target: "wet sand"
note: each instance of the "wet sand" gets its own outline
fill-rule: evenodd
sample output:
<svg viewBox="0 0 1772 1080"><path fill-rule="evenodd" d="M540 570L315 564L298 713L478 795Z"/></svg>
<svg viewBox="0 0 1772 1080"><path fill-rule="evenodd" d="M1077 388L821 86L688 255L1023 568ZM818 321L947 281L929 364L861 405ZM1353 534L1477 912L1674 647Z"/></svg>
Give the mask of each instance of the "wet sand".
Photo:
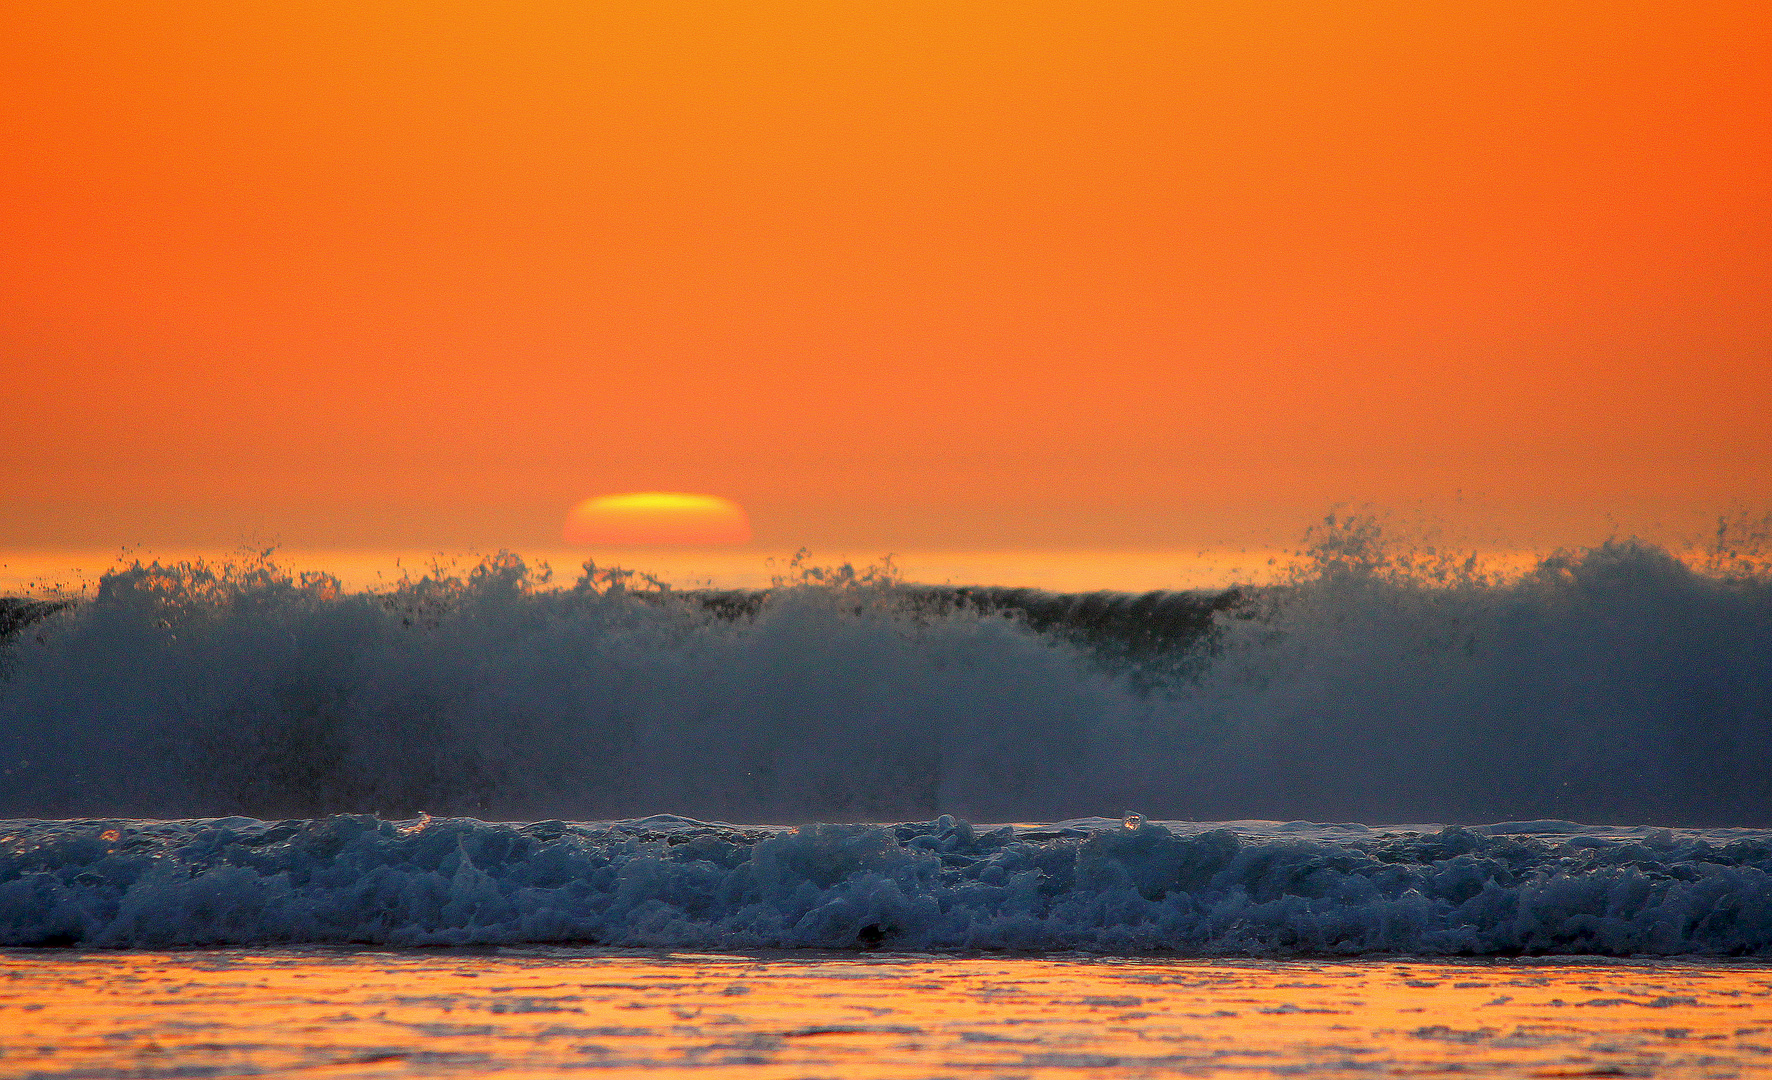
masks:
<svg viewBox="0 0 1772 1080"><path fill-rule="evenodd" d="M527 949L478 952L263 950L144 952L0 950L0 1074L19 1077L142 1077L307 1074L334 1076L539 1075L621 1070L669 1075L776 1077L1025 1077L1203 1075L1378 1075L1772 1077L1772 966L1762 962L1515 960L1210 961L1108 958L642 954L604 950Z"/></svg>

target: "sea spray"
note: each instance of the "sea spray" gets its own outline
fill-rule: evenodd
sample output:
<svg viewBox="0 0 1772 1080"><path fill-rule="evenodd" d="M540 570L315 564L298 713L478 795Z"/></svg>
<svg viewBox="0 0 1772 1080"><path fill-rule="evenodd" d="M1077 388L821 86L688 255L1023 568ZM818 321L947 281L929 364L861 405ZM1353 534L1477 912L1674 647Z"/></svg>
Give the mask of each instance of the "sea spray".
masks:
<svg viewBox="0 0 1772 1080"><path fill-rule="evenodd" d="M439 570L381 593L345 591L325 575L291 575L265 560L234 565L135 565L106 575L94 597L43 617L8 640L0 699L0 812L19 816L304 817L340 812L605 819L667 811L735 821L928 819L946 812L977 820L1051 820L1139 807L1158 818L1476 822L1534 817L1663 825L1772 824L1772 591L1772 572L1740 530L1719 538L1716 559L1697 567L1654 545L1624 540L1552 555L1520 576L1489 576L1473 560L1389 541L1370 519L1335 519L1316 530L1301 561L1278 584L1228 593L1111 598L904 585L887 574L805 572L754 594L671 592L593 567L563 590L513 556L495 556L460 574Z"/></svg>

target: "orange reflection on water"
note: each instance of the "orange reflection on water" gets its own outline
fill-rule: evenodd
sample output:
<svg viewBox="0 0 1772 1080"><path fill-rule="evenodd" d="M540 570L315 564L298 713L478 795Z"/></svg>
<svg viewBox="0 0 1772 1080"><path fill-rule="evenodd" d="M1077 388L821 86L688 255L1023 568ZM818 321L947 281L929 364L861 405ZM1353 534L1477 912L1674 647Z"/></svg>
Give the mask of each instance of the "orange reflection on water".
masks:
<svg viewBox="0 0 1772 1080"><path fill-rule="evenodd" d="M1772 1068L1772 965L1695 962L1485 961L1222 962L1141 959L639 954L591 950L536 950L472 953L285 951L78 953L13 950L0 953L0 1059L7 1073L58 1076L270 1073L321 1068L333 1075L542 1075L611 1068L686 1076L742 1070L747 1077L1116 1076L1324 1071L1385 1074L1737 1076Z"/></svg>
<svg viewBox="0 0 1772 1080"><path fill-rule="evenodd" d="M1265 583L1282 574L1292 555L1282 548L1169 548L1142 550L992 550L948 551L885 547L858 549L818 549L811 554L808 565L828 567L850 564L859 571L877 564L889 553L902 580L924 584L1005 585L1062 591L1198 589ZM552 586L565 588L577 580L588 557L599 566L640 571L679 588L766 588L779 576L793 577L794 550L738 547L676 550L656 548L524 548L520 553L532 570L545 563L553 572ZM175 547L146 550L0 550L0 595L90 594L103 574L140 560L165 564L197 560L216 566L252 561L256 553L217 548ZM292 572L319 572L334 575L346 591L392 589L404 578L442 572L465 576L486 552L441 554L434 550L277 548L271 557L277 566ZM1495 559L1498 566L1530 563L1529 553L1505 553Z"/></svg>

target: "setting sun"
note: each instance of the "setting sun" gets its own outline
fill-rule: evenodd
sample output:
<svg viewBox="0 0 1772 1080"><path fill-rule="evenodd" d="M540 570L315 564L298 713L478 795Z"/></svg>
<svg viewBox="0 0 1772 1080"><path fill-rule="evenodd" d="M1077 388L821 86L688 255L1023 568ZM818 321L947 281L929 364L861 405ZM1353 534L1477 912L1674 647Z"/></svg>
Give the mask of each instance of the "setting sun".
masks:
<svg viewBox="0 0 1772 1080"><path fill-rule="evenodd" d="M706 546L746 543L752 536L745 510L728 499L709 495L662 492L644 492L599 496L579 502L569 513L562 533L568 543L615 546L646 546L661 545Z"/></svg>

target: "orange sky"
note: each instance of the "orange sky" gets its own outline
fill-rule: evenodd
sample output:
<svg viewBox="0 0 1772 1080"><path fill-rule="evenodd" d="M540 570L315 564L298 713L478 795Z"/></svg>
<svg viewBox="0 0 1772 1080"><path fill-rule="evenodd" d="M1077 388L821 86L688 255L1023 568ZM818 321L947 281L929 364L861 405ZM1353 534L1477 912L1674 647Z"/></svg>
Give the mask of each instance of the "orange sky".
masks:
<svg viewBox="0 0 1772 1080"><path fill-rule="evenodd" d="M759 545L1103 547L1289 538L1334 502L1445 506L1462 490L1524 541L1602 520L1649 523L1772 503L1772 17L1763 3L1168 3L11 5L0 21L0 360L11 438L0 476L0 546L233 541L247 535L312 545L554 545L567 507L592 494L635 490L712 491L748 508Z"/></svg>

